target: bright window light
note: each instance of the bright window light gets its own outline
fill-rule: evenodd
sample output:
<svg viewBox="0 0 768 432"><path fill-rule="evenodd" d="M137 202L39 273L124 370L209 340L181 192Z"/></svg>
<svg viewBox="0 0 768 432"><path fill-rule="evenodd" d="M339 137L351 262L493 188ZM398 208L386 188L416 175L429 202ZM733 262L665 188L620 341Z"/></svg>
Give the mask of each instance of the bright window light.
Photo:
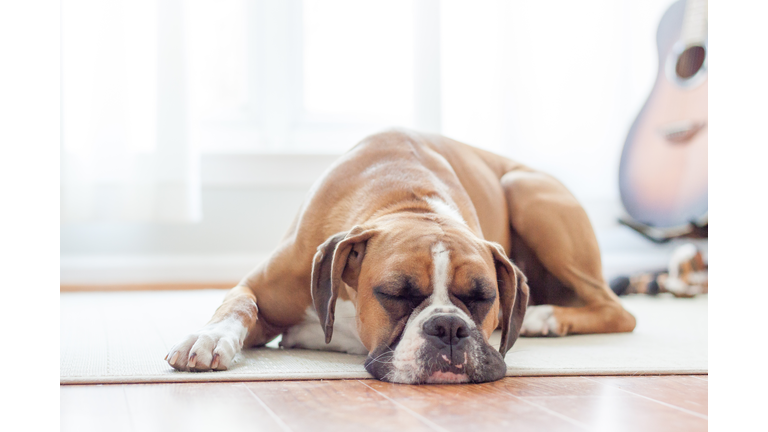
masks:
<svg viewBox="0 0 768 432"><path fill-rule="evenodd" d="M157 8L154 0L126 0L106 2L87 0L68 0L62 4L62 135L64 149L74 153L85 153L97 148L105 152L145 153L154 151L156 145L157 55Z"/></svg>
<svg viewBox="0 0 768 432"><path fill-rule="evenodd" d="M309 114L352 120L378 122L382 121L402 125L411 124L413 115L413 5L411 0L378 1L374 2L351 0L304 0L303 5L303 33L304 107Z"/></svg>
<svg viewBox="0 0 768 432"><path fill-rule="evenodd" d="M246 30L248 15L245 0L221 0L214 2L202 0L189 0L184 3L185 18L186 60L188 69L189 101L193 121L219 119L242 112L246 109L248 101L247 37Z"/></svg>

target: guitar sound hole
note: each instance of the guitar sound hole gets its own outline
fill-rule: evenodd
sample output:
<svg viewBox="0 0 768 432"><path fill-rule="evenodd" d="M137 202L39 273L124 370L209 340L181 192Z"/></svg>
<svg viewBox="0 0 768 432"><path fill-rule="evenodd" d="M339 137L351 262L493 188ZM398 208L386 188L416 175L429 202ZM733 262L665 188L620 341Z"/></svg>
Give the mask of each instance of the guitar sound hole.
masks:
<svg viewBox="0 0 768 432"><path fill-rule="evenodd" d="M706 53L704 48L701 46L693 46L688 48L679 56L676 67L676 72L678 76L684 79L690 78L698 72L704 63Z"/></svg>

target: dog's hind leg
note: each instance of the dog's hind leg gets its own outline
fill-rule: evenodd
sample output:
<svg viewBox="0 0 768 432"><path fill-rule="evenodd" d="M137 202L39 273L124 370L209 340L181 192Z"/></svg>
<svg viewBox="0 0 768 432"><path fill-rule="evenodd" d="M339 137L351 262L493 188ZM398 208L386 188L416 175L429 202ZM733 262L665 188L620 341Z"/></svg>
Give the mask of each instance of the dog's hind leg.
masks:
<svg viewBox="0 0 768 432"><path fill-rule="evenodd" d="M535 306L530 306L525 318L521 335L555 335L595 333L629 332L635 328L635 318L625 310L602 276L601 259L597 240L585 211L569 191L559 182L549 175L529 170L517 170L506 173L500 180L505 193L513 235L511 257L529 278L532 300L546 304Z"/></svg>

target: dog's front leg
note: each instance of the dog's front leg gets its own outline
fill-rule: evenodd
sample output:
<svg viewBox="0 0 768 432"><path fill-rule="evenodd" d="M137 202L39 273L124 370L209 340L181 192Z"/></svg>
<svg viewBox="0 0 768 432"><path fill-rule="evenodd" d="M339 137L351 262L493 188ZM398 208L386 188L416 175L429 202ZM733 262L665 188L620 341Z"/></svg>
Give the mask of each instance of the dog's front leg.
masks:
<svg viewBox="0 0 768 432"><path fill-rule="evenodd" d="M243 286L237 286L229 292L211 320L200 330L188 336L182 341L171 348L166 357L169 364L177 370L190 371L226 370L231 364L234 357L242 348L245 342L262 333L258 315L258 309L255 296L250 288Z"/></svg>

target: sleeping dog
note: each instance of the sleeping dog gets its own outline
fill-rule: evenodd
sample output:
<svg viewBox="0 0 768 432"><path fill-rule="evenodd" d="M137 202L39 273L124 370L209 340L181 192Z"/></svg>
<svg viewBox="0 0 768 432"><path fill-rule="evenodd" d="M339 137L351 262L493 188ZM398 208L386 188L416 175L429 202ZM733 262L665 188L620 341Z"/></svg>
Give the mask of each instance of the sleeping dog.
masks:
<svg viewBox="0 0 768 432"><path fill-rule="evenodd" d="M585 211L563 185L550 176L513 161L444 137L397 130L369 136L345 154L314 184L287 233L271 256L231 290L208 324L171 348L166 359L173 368L185 371L226 370L242 347L262 346L281 334L283 348L323 349L368 355L364 366L377 379L401 383L486 382L501 379L507 370L504 356L519 336L559 336L589 333L631 332L636 320L622 306L603 278L598 244ZM502 340L498 349L489 345L489 336L500 326Z"/></svg>

